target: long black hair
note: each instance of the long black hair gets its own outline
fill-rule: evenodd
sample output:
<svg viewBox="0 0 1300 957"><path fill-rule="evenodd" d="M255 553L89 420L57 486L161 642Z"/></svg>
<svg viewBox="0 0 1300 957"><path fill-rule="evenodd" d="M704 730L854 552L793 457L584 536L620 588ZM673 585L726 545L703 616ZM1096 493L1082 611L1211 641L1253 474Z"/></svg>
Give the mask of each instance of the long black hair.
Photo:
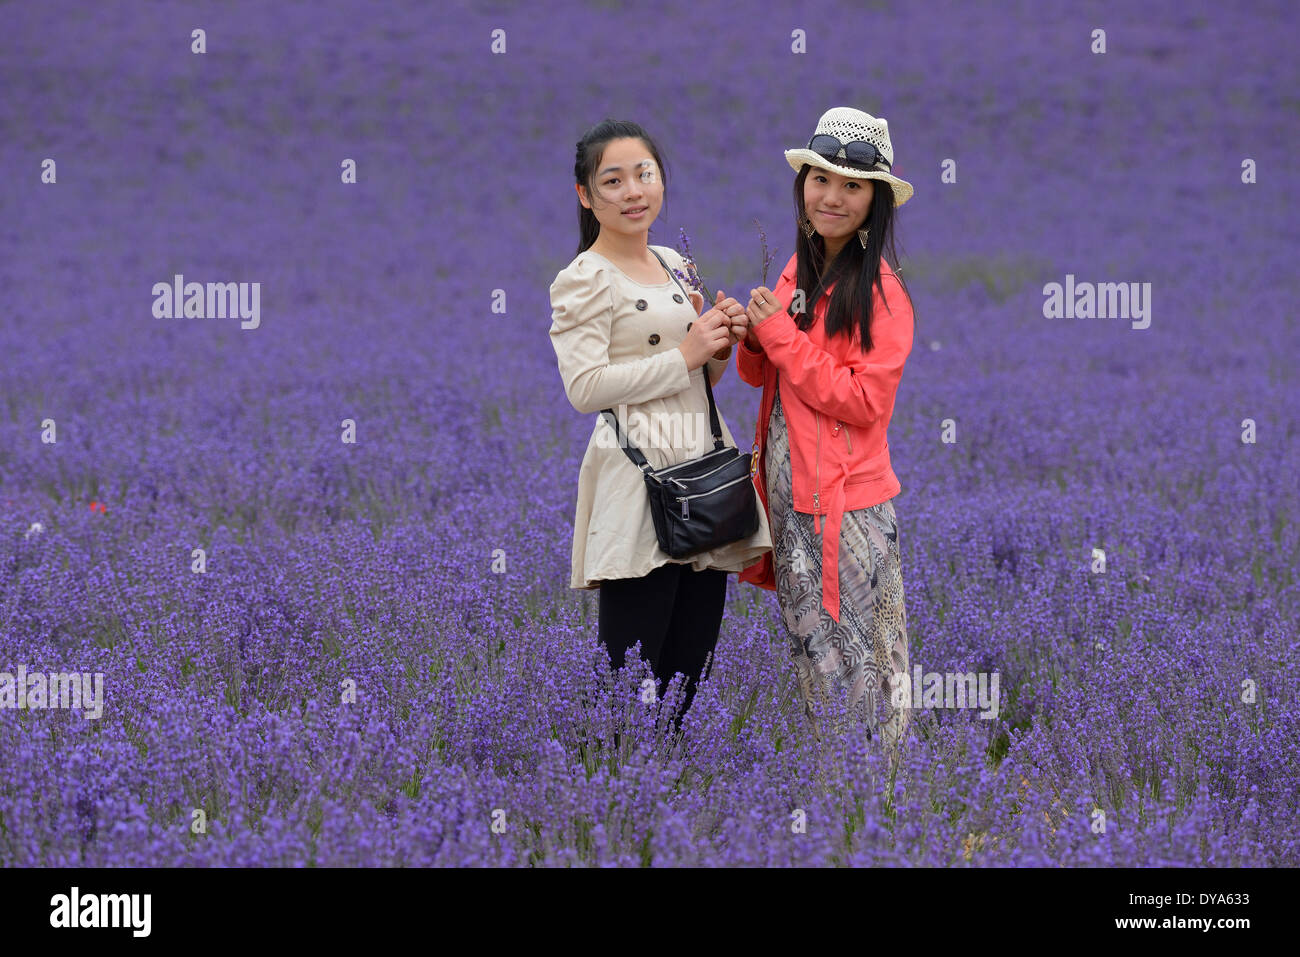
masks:
<svg viewBox="0 0 1300 957"><path fill-rule="evenodd" d="M797 265L796 288L806 291L806 307L802 314L786 309L801 330L807 330L813 321L813 307L830 285L835 284L826 312L825 327L827 337L842 333L851 335L856 321L863 352L871 348L870 330L873 299L870 288L874 283L883 295L880 260L887 248L894 265L898 262L894 246L894 193L887 182L874 179L859 180L873 185L873 198L863 227L870 230L865 250L855 234L851 237L827 268L825 240L820 234L805 235L802 226L807 217L803 196L806 177L812 172L826 172L805 163L793 182ZM910 302L911 298L902 277L897 277ZM900 267L893 265L896 273Z"/></svg>
<svg viewBox="0 0 1300 957"><path fill-rule="evenodd" d="M612 140L624 138L638 138L642 140L657 164L664 189L664 203L667 204L667 170L655 143L642 127L635 123L606 118L587 130L577 144L575 164L575 182L585 187L589 198L593 200L600 196L595 180L596 169L607 146ZM593 211L584 205L577 199L580 240L575 256L587 250L599 236L600 225Z"/></svg>

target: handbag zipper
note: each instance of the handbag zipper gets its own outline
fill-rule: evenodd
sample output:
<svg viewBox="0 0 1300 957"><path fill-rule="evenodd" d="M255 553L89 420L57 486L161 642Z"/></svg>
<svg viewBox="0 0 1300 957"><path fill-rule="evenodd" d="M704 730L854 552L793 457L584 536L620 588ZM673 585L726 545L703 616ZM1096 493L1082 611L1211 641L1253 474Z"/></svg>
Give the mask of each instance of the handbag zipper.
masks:
<svg viewBox="0 0 1300 957"><path fill-rule="evenodd" d="M733 461L729 459L714 469L700 475L691 477L696 480L704 478L726 467ZM656 473L662 478L666 472L675 470L694 463L691 461L687 461L667 468ZM668 481L675 482L680 485L683 484L679 479L669 477ZM717 451L727 451L729 447L724 447L724 449Z"/></svg>
<svg viewBox="0 0 1300 957"><path fill-rule="evenodd" d="M703 455L697 458L665 467L657 471L661 474L672 471L690 465L695 464L702 459L721 454L735 447L725 445L719 449L710 448L710 450Z"/></svg>
<svg viewBox="0 0 1300 957"><path fill-rule="evenodd" d="M685 496L677 496L676 498L682 505L682 519L689 519L689 499L712 494L749 479L749 475L744 475L740 477L708 491Z"/></svg>

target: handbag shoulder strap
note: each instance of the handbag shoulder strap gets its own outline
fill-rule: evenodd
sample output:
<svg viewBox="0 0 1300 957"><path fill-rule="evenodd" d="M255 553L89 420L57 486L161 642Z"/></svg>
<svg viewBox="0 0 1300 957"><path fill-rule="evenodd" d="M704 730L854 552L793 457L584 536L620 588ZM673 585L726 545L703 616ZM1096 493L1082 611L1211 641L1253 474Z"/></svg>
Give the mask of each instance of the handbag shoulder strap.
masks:
<svg viewBox="0 0 1300 957"><path fill-rule="evenodd" d="M706 360L703 376L710 409L710 424L713 437L715 450L721 449L724 445L721 434L721 429L708 371L708 365ZM690 302L690 296L682 285L680 279L667 265L657 251L651 247L651 251L661 263L671 278L675 281L686 297L686 301ZM706 303L706 307L710 305Z"/></svg>
<svg viewBox="0 0 1300 957"><path fill-rule="evenodd" d="M603 409L602 414L606 415L616 434L620 446L635 465L644 472L650 472L650 466L643 454L621 431L616 415L612 409ZM720 423L712 390L706 361L703 374L709 406L711 433L714 439L714 451L724 448ZM690 298L680 280L667 265L657 251L652 248L650 250L660 262L670 278L675 281L689 302Z"/></svg>

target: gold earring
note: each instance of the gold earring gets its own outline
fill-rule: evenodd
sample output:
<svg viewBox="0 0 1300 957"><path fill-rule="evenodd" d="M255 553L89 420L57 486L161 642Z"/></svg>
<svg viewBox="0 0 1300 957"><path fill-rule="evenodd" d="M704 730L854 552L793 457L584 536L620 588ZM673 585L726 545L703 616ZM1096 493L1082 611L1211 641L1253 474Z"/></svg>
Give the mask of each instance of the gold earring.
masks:
<svg viewBox="0 0 1300 957"><path fill-rule="evenodd" d="M802 225L802 230L807 238L811 238L815 230L815 228L808 217L805 216Z"/></svg>
<svg viewBox="0 0 1300 957"><path fill-rule="evenodd" d="M858 237L864 251L867 247L867 243L869 235L869 228L858 230Z"/></svg>

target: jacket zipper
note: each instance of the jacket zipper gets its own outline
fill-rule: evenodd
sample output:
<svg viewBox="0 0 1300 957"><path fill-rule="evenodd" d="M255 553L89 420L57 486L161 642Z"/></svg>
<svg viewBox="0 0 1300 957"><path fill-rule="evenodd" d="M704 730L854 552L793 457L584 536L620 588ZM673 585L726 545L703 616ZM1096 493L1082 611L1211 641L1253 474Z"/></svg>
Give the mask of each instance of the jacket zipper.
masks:
<svg viewBox="0 0 1300 957"><path fill-rule="evenodd" d="M766 420L761 420L756 423L756 435L753 450L754 457L751 462L751 476L756 476L762 461L761 457L765 454L764 442L766 429L770 424L770 419L775 402L775 397L772 404L769 408ZM779 388L779 374L774 380L774 391Z"/></svg>
<svg viewBox="0 0 1300 957"><path fill-rule="evenodd" d="M740 477L711 490L686 496L676 496L677 500L681 503L682 509L682 519L689 519L689 507L688 503L690 499L706 495L710 495L739 483L750 479L750 475L744 475Z"/></svg>
<svg viewBox="0 0 1300 957"><path fill-rule="evenodd" d="M820 504L819 500L820 494L820 412L814 410L817 432L816 471L816 489L813 494L814 514L814 520L815 530L820 534L820 525L819 521L820 511Z"/></svg>
<svg viewBox="0 0 1300 957"><path fill-rule="evenodd" d="M845 435L848 451L852 453L852 447L849 429L846 423L842 422L839 423L843 430Z"/></svg>

